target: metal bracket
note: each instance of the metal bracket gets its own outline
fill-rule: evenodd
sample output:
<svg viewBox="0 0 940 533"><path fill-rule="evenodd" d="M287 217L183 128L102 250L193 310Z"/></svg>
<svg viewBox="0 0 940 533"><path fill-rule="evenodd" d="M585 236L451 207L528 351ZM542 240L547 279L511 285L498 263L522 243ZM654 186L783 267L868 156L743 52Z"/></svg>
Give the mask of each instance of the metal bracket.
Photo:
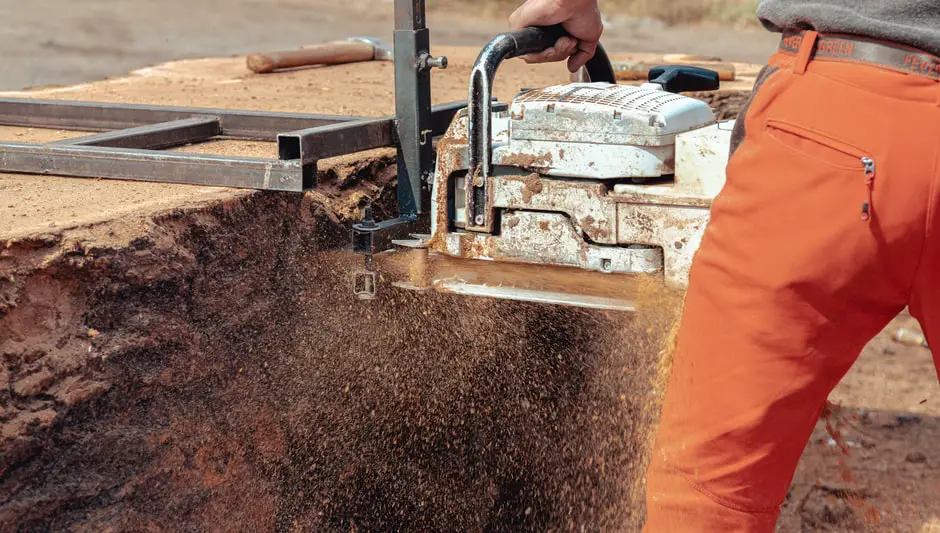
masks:
<svg viewBox="0 0 940 533"><path fill-rule="evenodd" d="M392 248L395 241L405 238L412 234L425 230L428 225L427 218L408 215L376 223L374 219L371 207L365 207L363 221L352 228L352 245L354 253L364 254L364 268L354 274L354 293L361 299L374 299L377 291L377 277L373 268L374 254Z"/></svg>
<svg viewBox="0 0 940 533"><path fill-rule="evenodd" d="M363 222L353 225L352 234L352 246L355 253L370 255L391 249L395 240L403 239L412 234L426 231L427 222L426 217L405 216L387 220L376 223L372 218L371 208L367 207Z"/></svg>

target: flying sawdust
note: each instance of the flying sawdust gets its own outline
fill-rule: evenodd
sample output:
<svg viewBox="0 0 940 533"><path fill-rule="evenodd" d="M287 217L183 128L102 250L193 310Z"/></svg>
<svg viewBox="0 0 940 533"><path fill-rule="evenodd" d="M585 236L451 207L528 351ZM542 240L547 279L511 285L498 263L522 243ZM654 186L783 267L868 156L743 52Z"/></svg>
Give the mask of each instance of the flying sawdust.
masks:
<svg viewBox="0 0 940 533"><path fill-rule="evenodd" d="M348 274L362 261L358 255L321 253L308 268L294 348L275 368L290 467L284 469L278 528L287 531L638 531L643 518L642 489L650 436L657 415L664 367L660 355L678 309L676 297L643 280L638 316L439 294L385 290L378 300L365 303L352 299Z"/></svg>

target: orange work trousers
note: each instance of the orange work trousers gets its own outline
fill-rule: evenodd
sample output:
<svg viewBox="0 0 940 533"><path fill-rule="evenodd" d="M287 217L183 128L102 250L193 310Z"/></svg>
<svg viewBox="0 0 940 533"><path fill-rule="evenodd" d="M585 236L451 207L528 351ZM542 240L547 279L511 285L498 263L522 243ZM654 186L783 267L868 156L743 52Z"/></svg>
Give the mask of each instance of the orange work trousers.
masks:
<svg viewBox="0 0 940 533"><path fill-rule="evenodd" d="M923 326L929 343L940 345L940 84L935 79L861 62L810 60L809 48L819 36L807 31L797 53L778 51L770 60L737 126L743 134L728 163L726 185L713 204L711 219L693 263L659 427L647 477L647 533L773 532L798 462L829 394L853 364L865 344L907 306Z"/></svg>

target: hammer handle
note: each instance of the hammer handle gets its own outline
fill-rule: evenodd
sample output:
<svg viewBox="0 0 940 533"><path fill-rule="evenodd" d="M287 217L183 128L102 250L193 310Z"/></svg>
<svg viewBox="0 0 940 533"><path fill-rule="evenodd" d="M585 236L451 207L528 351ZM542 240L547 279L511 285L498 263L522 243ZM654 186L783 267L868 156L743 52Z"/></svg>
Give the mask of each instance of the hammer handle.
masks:
<svg viewBox="0 0 940 533"><path fill-rule="evenodd" d="M369 61L374 58L374 45L364 42L346 41L321 44L297 50L250 54L247 58L247 65L250 70L256 73L269 73L276 70L316 65L349 63L354 62Z"/></svg>

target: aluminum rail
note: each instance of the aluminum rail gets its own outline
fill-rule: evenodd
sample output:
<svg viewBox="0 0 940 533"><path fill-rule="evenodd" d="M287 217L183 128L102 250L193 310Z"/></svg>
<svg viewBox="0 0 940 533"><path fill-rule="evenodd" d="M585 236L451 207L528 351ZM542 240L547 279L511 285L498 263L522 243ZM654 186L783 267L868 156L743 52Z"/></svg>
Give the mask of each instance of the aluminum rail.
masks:
<svg viewBox="0 0 940 533"><path fill-rule="evenodd" d="M362 120L367 117L255 111L110 103L12 98L0 98L0 125L88 131L118 130L203 116L219 117L223 136L236 139L273 141L278 133Z"/></svg>
<svg viewBox="0 0 940 533"><path fill-rule="evenodd" d="M393 116L374 119L366 119L350 123L336 124L292 132L282 133L277 136L279 158L284 159L299 159L306 164L315 162L320 159L378 148L393 146L402 141L396 128L397 118ZM430 139L445 133L458 110L468 107L465 101L457 101L432 107L422 134L429 149L432 149ZM504 105L495 103L496 109L505 109ZM426 172L431 172L430 165Z"/></svg>
<svg viewBox="0 0 940 533"><path fill-rule="evenodd" d="M78 145L159 150L208 140L222 134L221 120L217 117L195 117L150 125L105 132L91 135L57 141L49 143L55 145Z"/></svg>
<svg viewBox="0 0 940 533"><path fill-rule="evenodd" d="M0 144L0 167L1 171L90 178L107 178L124 180L299 192L309 188L309 177L300 161L237 157L93 146L51 145L4 142Z"/></svg>

